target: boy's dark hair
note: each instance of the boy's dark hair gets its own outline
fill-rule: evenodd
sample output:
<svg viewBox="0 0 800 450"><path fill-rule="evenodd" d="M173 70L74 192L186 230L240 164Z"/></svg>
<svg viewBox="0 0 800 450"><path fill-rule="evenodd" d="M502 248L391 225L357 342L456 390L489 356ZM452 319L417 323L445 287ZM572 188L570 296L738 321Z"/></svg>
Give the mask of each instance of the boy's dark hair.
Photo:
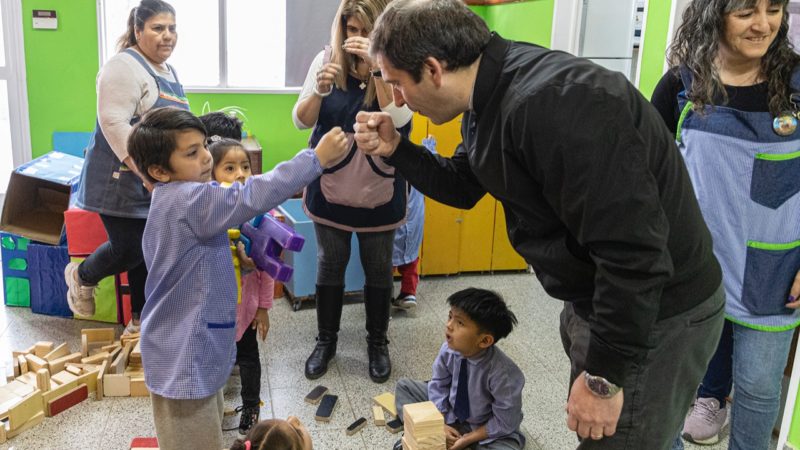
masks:
<svg viewBox="0 0 800 450"><path fill-rule="evenodd" d="M207 131L207 137L215 136L241 141L242 139L242 121L236 117L220 111L214 111L198 117L203 123Z"/></svg>
<svg viewBox="0 0 800 450"><path fill-rule="evenodd" d="M451 295L447 300L450 306L457 308L464 312L470 319L476 323L481 330L490 334L494 337L495 343L509 335L513 328L517 323L516 317L508 308L501 296L493 291L475 288L467 288Z"/></svg>
<svg viewBox="0 0 800 450"><path fill-rule="evenodd" d="M135 162L140 172L151 182L156 182L148 172L148 168L155 165L171 171L169 160L172 153L176 148L176 135L180 132L195 130L206 136L206 131L204 125L197 117L187 110L171 107L150 109L132 129L128 138L128 153Z"/></svg>
<svg viewBox="0 0 800 450"><path fill-rule="evenodd" d="M236 148L242 149L246 155L251 166L252 166L252 161L249 153L243 147L240 141L228 138L222 138L224 139L213 140L208 147L208 149L212 156L213 160L213 167L216 168L217 166L231 149Z"/></svg>

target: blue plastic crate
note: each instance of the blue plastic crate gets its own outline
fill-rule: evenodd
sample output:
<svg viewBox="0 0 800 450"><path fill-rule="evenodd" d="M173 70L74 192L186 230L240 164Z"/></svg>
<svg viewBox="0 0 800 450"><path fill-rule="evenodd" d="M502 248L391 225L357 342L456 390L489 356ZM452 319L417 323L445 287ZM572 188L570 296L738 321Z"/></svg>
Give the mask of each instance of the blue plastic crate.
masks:
<svg viewBox="0 0 800 450"><path fill-rule="evenodd" d="M313 223L304 212L302 206L302 199L290 199L277 208L285 217L286 223L305 237L305 243L301 252L284 252L283 257L284 261L295 269L292 278L284 286L293 297L300 298L311 296L315 293L317 270L317 246ZM362 290L365 282L365 277L360 261L358 240L354 232L351 243L351 255L347 266L345 280L345 291L349 292Z"/></svg>
<svg viewBox="0 0 800 450"><path fill-rule="evenodd" d="M31 241L26 238L9 233L0 233L0 255L2 262L4 293L4 303L8 306L30 307L30 285L28 253L28 247Z"/></svg>
<svg viewBox="0 0 800 450"><path fill-rule="evenodd" d="M65 317L73 317L66 300L67 288L64 277L64 270L70 259L68 254L67 247L34 244L28 246L28 256L30 280L30 304L32 312L42 314Z"/></svg>

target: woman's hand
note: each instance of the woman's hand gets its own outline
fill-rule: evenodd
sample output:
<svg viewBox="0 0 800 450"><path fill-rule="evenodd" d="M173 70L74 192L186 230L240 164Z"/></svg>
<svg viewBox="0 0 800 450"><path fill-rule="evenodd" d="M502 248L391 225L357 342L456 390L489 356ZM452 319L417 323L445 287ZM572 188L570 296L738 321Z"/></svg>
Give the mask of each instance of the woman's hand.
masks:
<svg viewBox="0 0 800 450"><path fill-rule="evenodd" d="M346 52L360 57L368 66L371 70L376 67L369 54L370 39L358 36L348 38L344 41L343 48Z"/></svg>
<svg viewBox="0 0 800 450"><path fill-rule="evenodd" d="M127 156L122 162L135 174L142 180L143 185L148 191L152 193L154 187L152 183L139 171L138 167L130 156Z"/></svg>
<svg viewBox="0 0 800 450"><path fill-rule="evenodd" d="M265 341L270 327L270 324L268 310L263 308L258 308L254 319L251 325L251 327L257 331L262 341Z"/></svg>
<svg viewBox="0 0 800 450"><path fill-rule="evenodd" d="M796 275L792 285L790 289L789 297L785 306L792 309L796 309L800 308L800 271L798 271Z"/></svg>
<svg viewBox="0 0 800 450"><path fill-rule="evenodd" d="M331 91L336 75L341 72L342 68L339 64L333 63L327 63L317 72L316 79L316 91L320 94L325 94Z"/></svg>

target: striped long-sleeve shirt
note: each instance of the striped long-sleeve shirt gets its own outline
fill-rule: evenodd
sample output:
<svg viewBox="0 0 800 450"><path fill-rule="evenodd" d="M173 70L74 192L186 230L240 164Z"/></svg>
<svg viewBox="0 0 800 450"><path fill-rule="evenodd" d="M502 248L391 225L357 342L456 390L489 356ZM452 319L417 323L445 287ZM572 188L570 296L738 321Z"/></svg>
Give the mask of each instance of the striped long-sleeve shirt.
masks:
<svg viewBox="0 0 800 450"><path fill-rule="evenodd" d="M142 333L141 348L147 386L151 392L170 399L199 399L208 397L223 387L235 360L235 336L237 289L226 230L244 222L275 207L321 174L322 168L313 150L303 150L296 157L267 173L249 178L244 185L236 183L231 188L223 188L217 183L176 182L156 185L143 238L143 254L149 272L145 289L146 303L142 313Z"/></svg>

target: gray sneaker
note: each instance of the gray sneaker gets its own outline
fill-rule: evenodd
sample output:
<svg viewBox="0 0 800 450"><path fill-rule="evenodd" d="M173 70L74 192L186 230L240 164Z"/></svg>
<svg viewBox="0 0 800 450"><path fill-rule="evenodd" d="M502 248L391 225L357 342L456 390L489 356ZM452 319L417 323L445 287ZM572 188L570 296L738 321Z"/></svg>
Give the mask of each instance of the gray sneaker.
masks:
<svg viewBox="0 0 800 450"><path fill-rule="evenodd" d="M721 431L727 423L728 414L726 407L720 408L718 399L712 398L697 398L693 407L686 419L684 424L682 436L686 441L701 445L709 445L716 444L719 440L719 436Z"/></svg>
<svg viewBox="0 0 800 450"><path fill-rule="evenodd" d="M95 303L94 296L95 286L88 286L82 285L78 279L78 275L77 270L80 263L74 262L69 262L65 269L65 280L68 288L67 297L68 305L70 309L75 315L87 317L95 315Z"/></svg>
<svg viewBox="0 0 800 450"><path fill-rule="evenodd" d="M417 305L417 300L415 296L410 294L406 295L402 294L395 299L393 299L391 303L393 308L401 310L410 311L415 309Z"/></svg>

